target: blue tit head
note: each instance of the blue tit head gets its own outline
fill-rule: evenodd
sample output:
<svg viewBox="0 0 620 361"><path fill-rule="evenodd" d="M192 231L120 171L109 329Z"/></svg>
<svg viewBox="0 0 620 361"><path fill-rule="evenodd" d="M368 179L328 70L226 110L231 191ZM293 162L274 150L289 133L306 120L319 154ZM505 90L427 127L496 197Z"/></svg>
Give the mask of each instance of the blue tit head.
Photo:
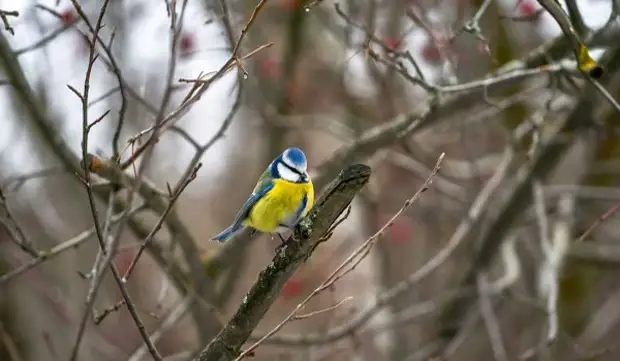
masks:
<svg viewBox="0 0 620 361"><path fill-rule="evenodd" d="M305 154L301 149L294 147L290 147L278 156L271 164L271 174L273 178L280 178L291 182L300 183L305 183L309 181L309 177L307 171L307 160Z"/></svg>

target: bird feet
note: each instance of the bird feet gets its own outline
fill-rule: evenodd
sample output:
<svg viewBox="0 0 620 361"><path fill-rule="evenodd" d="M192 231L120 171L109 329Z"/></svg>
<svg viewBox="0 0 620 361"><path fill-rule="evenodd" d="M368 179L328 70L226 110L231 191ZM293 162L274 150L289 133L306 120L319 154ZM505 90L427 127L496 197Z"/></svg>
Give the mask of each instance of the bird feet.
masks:
<svg viewBox="0 0 620 361"><path fill-rule="evenodd" d="M276 233L278 236L281 242L281 243L277 245L275 249L274 248L275 253L279 253L279 252L284 245L286 244L286 240L280 233Z"/></svg>

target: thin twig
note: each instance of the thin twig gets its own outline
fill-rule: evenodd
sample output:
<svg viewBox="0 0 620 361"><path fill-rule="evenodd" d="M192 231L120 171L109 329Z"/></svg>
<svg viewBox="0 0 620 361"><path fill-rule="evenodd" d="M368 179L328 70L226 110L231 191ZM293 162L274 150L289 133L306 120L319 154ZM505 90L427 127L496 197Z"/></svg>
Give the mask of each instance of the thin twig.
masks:
<svg viewBox="0 0 620 361"><path fill-rule="evenodd" d="M15 56L18 57L28 52L33 51L39 48L44 46L53 40L58 36L67 30L73 27L79 20L79 18L73 18L70 22L65 24L59 28L44 36L39 39L33 43L29 45L23 47L14 51ZM60 19L62 17L59 13L52 9L44 5L40 4L36 4L35 8L45 11Z"/></svg>
<svg viewBox="0 0 620 361"><path fill-rule="evenodd" d="M0 224L4 225L4 227L9 235L11 240L25 252L33 257L37 257L39 253L34 246L26 236L19 224L14 218L11 212L6 199L1 188L0 189Z"/></svg>
<svg viewBox="0 0 620 361"><path fill-rule="evenodd" d="M350 296L345 298L336 304L319 310L310 312L305 314L300 314L293 316L291 320L300 320L309 318L323 313L332 311L336 309L353 298L354 297Z"/></svg>
<svg viewBox="0 0 620 361"><path fill-rule="evenodd" d="M126 283L133 271L140 257L145 249L153 239L155 235L161 228L165 220L178 198L187 186L196 178L198 170L202 167L202 163L199 163L192 168L192 172L188 175L175 191L171 192L168 205L156 223L152 230L143 241L122 278L122 282Z"/></svg>
<svg viewBox="0 0 620 361"><path fill-rule="evenodd" d="M466 271L459 282L460 287L467 287L475 283L476 277L480 270L487 269L494 259L497 252L516 221L531 204L532 197L531 186L533 179L544 179L549 175L564 156L567 149L574 143L567 141L559 142L558 138L565 134L577 133L590 118L596 102L597 92L584 92L577 105L569 115L562 119L554 131L543 139L536 152L516 170L512 186L502 198L496 211L488 214L489 227L483 229L481 234L476 235L478 247ZM441 317L442 327L441 331L446 345L450 343L458 333L461 322L474 299L467 297L456 301L447 306ZM609 72L612 76L620 66L620 49L613 48L605 54L602 62L606 63L609 68ZM613 77L607 76L604 81L608 81Z"/></svg>
<svg viewBox="0 0 620 361"><path fill-rule="evenodd" d="M490 289L486 274L478 274L479 305L480 311L487 330L487 333L491 342L491 347L496 361L508 361L508 357L505 345L502 336L500 325L493 309L493 304L490 295Z"/></svg>
<svg viewBox="0 0 620 361"><path fill-rule="evenodd" d="M42 104L36 100L37 96L25 77L24 72L12 51L5 37L0 32L0 66L5 70L5 75L12 85L15 96L15 100L25 111L23 119L28 125L40 132L42 145L49 148L53 155L57 156L67 169L78 174L84 173L81 162L62 138L57 133L56 121L44 110ZM203 267L196 248L194 238L187 228L172 211L166 222L172 236L185 241L180 245L187 245L183 248L193 280L188 276L174 260L165 259L160 248L154 242L150 248L157 262L164 268L169 269L174 283L185 294L196 293L200 302L195 304L192 311L195 321L199 328L212 328L215 333L221 322L209 312L209 308L201 305L212 303L215 298L213 293L214 288L209 278L204 274ZM88 166L91 171L96 171L98 175L107 176L109 183L101 187L93 187L99 199L107 200L109 196L109 185L132 188L137 188L141 196L147 203L148 208L160 215L167 205L161 196L161 192L146 179L141 182L137 182L116 167L109 165L116 163L111 162L101 162L101 174L97 172L97 167ZM143 221L132 217L127 221L133 232L143 239L150 232L150 227L146 227ZM114 201L117 209L129 210L130 205L118 198ZM91 159L96 157L90 156L82 161L92 164ZM135 311L134 307L130 312Z"/></svg>
<svg viewBox="0 0 620 361"><path fill-rule="evenodd" d="M155 361L161 361L162 359L155 347L150 341L141 320L121 279L118 271L112 261L114 257L119 240L130 209L125 209L116 233L108 246L101 229L93 192L90 183L89 163L83 161L84 183L88 196L96 233L100 248L100 253L104 256L99 269L95 268L95 273L92 278L91 286L87 295L85 311L80 323L77 336L71 354L70 361L75 361L78 356L81 341L85 332L88 315L93 305L98 290L102 282L105 271L109 266L119 287L124 300L133 319L142 337ZM89 132L96 123L88 124L88 98L90 86L90 76L97 57L95 50L98 35L103 25L103 19L109 0L105 0L102 6L95 26L88 25L93 34L93 38L89 40L90 51L83 92L79 94L75 89L71 88L81 100L82 106L82 127L83 131L82 148L82 156L84 160L88 157L88 140ZM74 7L85 22L90 23L77 0L71 0ZM127 204L131 204L136 188L132 188L127 196Z"/></svg>
<svg viewBox="0 0 620 361"><path fill-rule="evenodd" d="M193 104L197 102L210 86L214 82L222 77L229 70L236 66L241 66L240 59L237 54L242 41L254 22L264 5L266 0L261 0L256 6L252 14L241 32L241 34L234 47L231 56L225 63L212 77L205 81L196 81L178 108L167 115L154 125L139 133L129 141L133 143L140 137L150 132L157 133L163 133L165 126L170 126L190 109ZM124 169L134 162L137 157L142 153L144 149L157 139L157 137L152 137L135 151L130 160L123 163L122 168ZM253 54L269 46L271 44L266 44L250 54ZM247 58L252 55L246 55Z"/></svg>
<svg viewBox="0 0 620 361"><path fill-rule="evenodd" d="M611 207L593 222L582 234L576 241L576 243L580 243L586 240L599 226L610 218L616 215L620 210L620 202Z"/></svg>
<svg viewBox="0 0 620 361"><path fill-rule="evenodd" d="M580 36L584 36L588 35L589 29L586 24L584 20L576 0L566 0L566 4L570 20L576 32Z"/></svg>
<svg viewBox="0 0 620 361"><path fill-rule="evenodd" d="M20 12L16 11L8 11L0 9L0 18L2 21L4 25L5 30L6 30L12 35L16 34L15 33L13 28L12 28L8 19L8 17L18 17Z"/></svg>
<svg viewBox="0 0 620 361"><path fill-rule="evenodd" d="M565 36L570 40L575 58L578 64L579 69L587 73L594 78L600 78L603 74L603 68L594 61L589 53L588 49L575 29L569 18L562 8L559 2L555 0L538 0L542 7L545 8L556 21L560 27Z"/></svg>
<svg viewBox="0 0 620 361"><path fill-rule="evenodd" d="M164 333L181 320L194 300L190 297L187 297L176 306L166 317L161 324L158 329L153 332L150 336L151 342L157 342L161 338ZM142 360L147 351L146 347L142 344L128 359L128 361L135 361Z"/></svg>
<svg viewBox="0 0 620 361"><path fill-rule="evenodd" d="M41 251L37 257L20 266L19 267L0 276L0 285L5 282L7 282L20 275L48 260L52 259L68 250L71 250L77 248L95 234L95 228L94 226L89 229L84 231L69 239L57 245L46 251ZM146 205L143 204L136 207L130 211L129 215L132 216L146 209ZM111 225L118 223L121 218L122 214L118 213L111 217Z"/></svg>

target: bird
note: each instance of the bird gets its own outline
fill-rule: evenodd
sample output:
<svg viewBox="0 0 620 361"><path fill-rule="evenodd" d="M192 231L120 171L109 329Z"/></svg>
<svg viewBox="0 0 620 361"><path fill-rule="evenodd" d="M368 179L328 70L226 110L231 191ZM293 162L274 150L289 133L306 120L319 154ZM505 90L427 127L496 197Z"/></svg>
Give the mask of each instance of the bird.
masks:
<svg viewBox="0 0 620 361"><path fill-rule="evenodd" d="M211 239L223 243L246 227L265 233L277 233L283 241L281 234L288 230L292 230L309 211L314 203L314 187L307 170L307 161L305 153L297 147L289 147L276 157L269 165L259 179L252 193L238 212L231 225Z"/></svg>

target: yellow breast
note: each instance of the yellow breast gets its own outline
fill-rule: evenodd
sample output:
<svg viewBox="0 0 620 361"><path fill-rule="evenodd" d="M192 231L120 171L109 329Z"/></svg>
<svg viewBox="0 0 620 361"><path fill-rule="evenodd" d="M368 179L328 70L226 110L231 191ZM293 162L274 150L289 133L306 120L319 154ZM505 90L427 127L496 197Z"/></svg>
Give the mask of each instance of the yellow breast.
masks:
<svg viewBox="0 0 620 361"><path fill-rule="evenodd" d="M274 180L274 187L258 201L252 208L246 221L244 221L244 225L253 227L259 231L266 233L274 232L278 227L282 223L289 217L295 214L302 201L304 196L308 196L308 201L302 215L306 214L312 206L314 201L314 192L312 183L295 183L286 181L281 179Z"/></svg>

